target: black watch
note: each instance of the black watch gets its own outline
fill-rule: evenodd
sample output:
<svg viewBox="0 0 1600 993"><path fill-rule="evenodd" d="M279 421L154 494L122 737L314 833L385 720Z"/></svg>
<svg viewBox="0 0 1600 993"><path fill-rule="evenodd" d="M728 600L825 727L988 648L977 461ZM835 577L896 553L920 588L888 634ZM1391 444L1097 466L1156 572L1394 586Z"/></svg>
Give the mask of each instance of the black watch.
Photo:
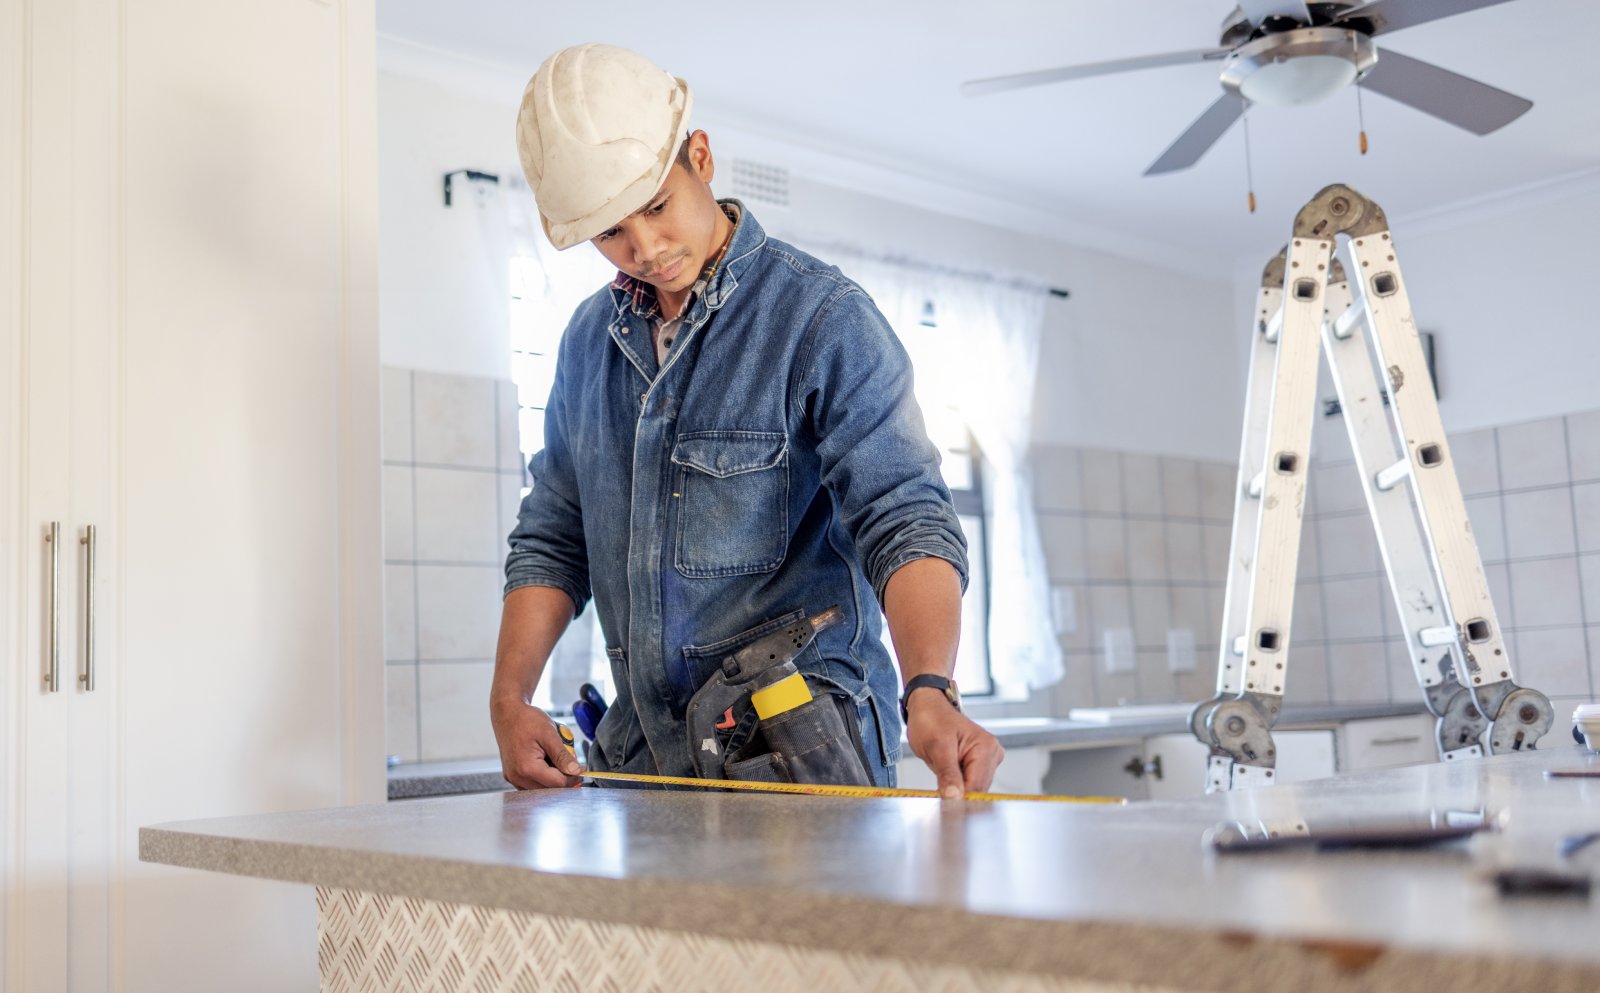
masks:
<svg viewBox="0 0 1600 993"><path fill-rule="evenodd" d="M956 683L952 680L942 676L931 674L921 674L909 679L901 698L900 705L903 721L910 722L907 702L912 692L925 687L940 690L957 711L961 710L960 699Z"/></svg>

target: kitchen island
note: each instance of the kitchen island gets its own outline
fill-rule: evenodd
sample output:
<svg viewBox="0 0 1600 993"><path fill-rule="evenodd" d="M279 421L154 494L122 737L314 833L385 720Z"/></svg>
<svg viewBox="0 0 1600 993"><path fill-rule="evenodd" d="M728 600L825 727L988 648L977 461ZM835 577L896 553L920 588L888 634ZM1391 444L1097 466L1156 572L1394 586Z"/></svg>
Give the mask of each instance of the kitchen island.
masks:
<svg viewBox="0 0 1600 993"><path fill-rule="evenodd" d="M1600 867L1600 843L1565 858L1556 849L1564 837L1600 829L1600 779L1546 779L1547 769L1600 771L1600 758L1551 734L1547 750L1446 765L1423 765L1172 802L1117 806L1035 802L985 804L595 789L489 794L156 826L140 831L144 861L305 883L316 887L323 990L481 989L1044 990L1315 990L1586 991L1600 990L1600 908L1586 895L1501 896L1490 880L1495 870L1509 867L1591 873ZM1414 850L1216 854L1204 842L1218 824L1285 831L1323 831L1359 823L1457 823L1481 816L1496 828L1465 840Z"/></svg>

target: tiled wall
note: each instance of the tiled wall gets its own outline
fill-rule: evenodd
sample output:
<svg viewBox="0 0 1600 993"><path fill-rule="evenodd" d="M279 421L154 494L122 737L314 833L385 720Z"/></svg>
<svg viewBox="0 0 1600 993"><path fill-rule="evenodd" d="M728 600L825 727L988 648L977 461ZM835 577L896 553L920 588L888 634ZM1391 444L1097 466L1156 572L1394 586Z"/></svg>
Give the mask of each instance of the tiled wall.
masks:
<svg viewBox="0 0 1600 993"><path fill-rule="evenodd" d="M522 460L518 450L514 386L487 379L385 368L382 381L387 717L387 752L409 761L489 756L497 753L487 718L488 693L500 611L505 539L515 519L522 482Z"/></svg>
<svg viewBox="0 0 1600 993"><path fill-rule="evenodd" d="M512 383L390 368L384 370L384 505L388 752L409 761L491 756L496 750L487 718L487 698L500 610L504 540L515 519L522 478ZM1035 491L1047 560L1063 611L1065 678L1025 702L976 708L978 713L1064 715L1071 707L1200 700L1213 691L1235 479L1233 464L1093 449L1039 447L1034 456ZM1600 689L1600 416L1600 411L1454 435L1450 441L1495 601L1520 679L1556 699L1561 718ZM1419 700L1340 421L1318 418L1286 698L1291 703ZM1176 630L1194 639L1194 670L1173 672L1168 634ZM1132 644L1133 672L1106 671L1107 632ZM586 663L587 635L579 625L562 641L577 673ZM553 659L550 680L569 667Z"/></svg>
<svg viewBox="0 0 1600 993"><path fill-rule="evenodd" d="M1064 714L1071 707L1198 700L1212 693L1236 472L1231 464L1082 449L1042 448L1035 451L1036 497L1052 581L1075 607L1062 640L1067 669L1065 680L999 712ZM1520 681L1551 696L1563 721L1574 703L1594 699L1600 686L1600 415L1599 411L1451 435L1451 447L1492 593ZM1301 553L1287 698L1290 703L1420 701L1342 422L1319 418ZM1138 660L1134 673L1106 672L1106 632L1131 630ZM1167 630L1191 631L1197 648L1194 673L1173 673L1169 665Z"/></svg>

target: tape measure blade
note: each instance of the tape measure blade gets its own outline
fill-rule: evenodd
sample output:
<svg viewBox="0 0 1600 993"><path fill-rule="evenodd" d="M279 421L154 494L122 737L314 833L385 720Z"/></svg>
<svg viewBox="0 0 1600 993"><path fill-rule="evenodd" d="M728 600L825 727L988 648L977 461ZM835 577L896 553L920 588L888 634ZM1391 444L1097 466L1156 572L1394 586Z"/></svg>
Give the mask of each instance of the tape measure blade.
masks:
<svg viewBox="0 0 1600 993"><path fill-rule="evenodd" d="M855 798L940 798L938 791L822 784L803 784L724 780L709 780L683 777L591 771L584 774L587 778L634 782L653 785L672 785L706 789L803 795L819 795ZM964 799L975 802L1017 801L1038 802L1059 802L1097 804L1126 804L1123 798L969 792Z"/></svg>

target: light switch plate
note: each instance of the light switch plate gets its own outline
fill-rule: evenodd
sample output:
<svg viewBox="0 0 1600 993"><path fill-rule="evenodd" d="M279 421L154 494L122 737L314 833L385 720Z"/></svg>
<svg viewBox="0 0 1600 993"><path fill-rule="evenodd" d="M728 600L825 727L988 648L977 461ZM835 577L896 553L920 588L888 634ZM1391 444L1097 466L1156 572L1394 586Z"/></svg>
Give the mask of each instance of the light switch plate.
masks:
<svg viewBox="0 0 1600 993"><path fill-rule="evenodd" d="M1075 590L1064 586L1053 586L1051 603L1052 617L1055 632L1059 635L1075 634L1078 629Z"/></svg>
<svg viewBox="0 0 1600 993"><path fill-rule="evenodd" d="M1127 628L1114 628L1105 630L1103 637L1105 664L1105 670L1108 674L1131 673L1136 672L1136 654L1132 629Z"/></svg>
<svg viewBox="0 0 1600 993"><path fill-rule="evenodd" d="M1173 673L1185 673L1194 672L1196 668L1196 658L1195 637L1192 629L1169 629L1167 633L1167 651L1169 671Z"/></svg>

